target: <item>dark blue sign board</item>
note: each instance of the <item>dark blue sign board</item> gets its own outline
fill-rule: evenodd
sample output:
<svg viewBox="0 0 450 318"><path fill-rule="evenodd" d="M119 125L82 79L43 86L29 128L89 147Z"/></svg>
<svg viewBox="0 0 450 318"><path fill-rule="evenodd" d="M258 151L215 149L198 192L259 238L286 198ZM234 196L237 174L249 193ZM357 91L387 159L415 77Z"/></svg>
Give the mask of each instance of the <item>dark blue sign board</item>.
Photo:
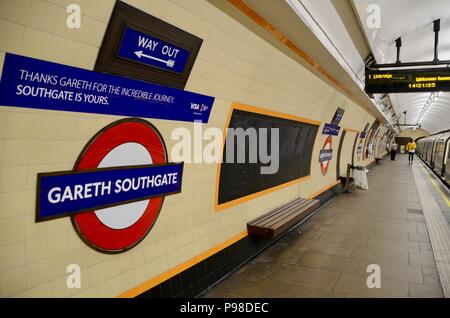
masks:
<svg viewBox="0 0 450 318"><path fill-rule="evenodd" d="M185 121L192 122L197 120L207 124L214 101L214 97L199 94L145 82L96 72L22 56L6 53L0 85L0 105L52 110L91 113Z"/></svg>
<svg viewBox="0 0 450 318"><path fill-rule="evenodd" d="M367 123L365 126L364 130L360 133L360 138L365 138L370 124L371 123Z"/></svg>
<svg viewBox="0 0 450 318"><path fill-rule="evenodd" d="M339 134L340 128L339 124L342 118L345 111L342 108L338 107L333 116L331 123L326 123L322 132L322 135L329 135L336 136Z"/></svg>
<svg viewBox="0 0 450 318"><path fill-rule="evenodd" d="M93 171L77 172L70 171L58 173L46 173L38 174L38 180L37 221L70 215L75 213L147 199L153 197L177 193L181 192L183 167L183 163L172 164L121 167L115 168L101 168Z"/></svg>
<svg viewBox="0 0 450 318"><path fill-rule="evenodd" d="M331 122L332 125L334 125L338 126L344 114L345 110L339 107L338 107L335 113Z"/></svg>
<svg viewBox="0 0 450 318"><path fill-rule="evenodd" d="M319 162L328 161L330 161L332 158L332 154L333 150L331 149L321 149L319 155Z"/></svg>
<svg viewBox="0 0 450 318"><path fill-rule="evenodd" d="M189 51L182 48L166 42L160 39L138 31L126 26L118 52L118 56L127 59L155 67L180 73L182 73L185 65L189 56Z"/></svg>
<svg viewBox="0 0 450 318"><path fill-rule="evenodd" d="M338 135L340 130L340 126L333 125L331 124L327 124L327 122L324 126L322 133L324 135L332 135L336 136Z"/></svg>

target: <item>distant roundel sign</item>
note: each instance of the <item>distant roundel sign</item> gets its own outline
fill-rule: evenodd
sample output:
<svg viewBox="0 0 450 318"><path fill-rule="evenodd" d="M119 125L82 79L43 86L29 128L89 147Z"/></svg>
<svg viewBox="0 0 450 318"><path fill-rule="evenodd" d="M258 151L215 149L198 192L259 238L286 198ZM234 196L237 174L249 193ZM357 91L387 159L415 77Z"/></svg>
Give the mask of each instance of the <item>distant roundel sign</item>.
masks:
<svg viewBox="0 0 450 318"><path fill-rule="evenodd" d="M362 160L363 154L363 139L360 139L359 143L357 147L357 158L358 162Z"/></svg>
<svg viewBox="0 0 450 318"><path fill-rule="evenodd" d="M167 163L167 154L164 142L158 130L147 121L132 118L114 122L100 131L90 140L81 153L72 171L56 173L40 174L39 179L37 222L52 218L69 215L78 234L88 245L102 252L115 253L124 251L133 247L144 239L156 221L166 195L180 192L183 164Z"/></svg>
<svg viewBox="0 0 450 318"><path fill-rule="evenodd" d="M320 151L319 158L320 165L322 174L325 175L327 174L327 171L331 161L332 157L332 136L328 136L325 141L323 147Z"/></svg>

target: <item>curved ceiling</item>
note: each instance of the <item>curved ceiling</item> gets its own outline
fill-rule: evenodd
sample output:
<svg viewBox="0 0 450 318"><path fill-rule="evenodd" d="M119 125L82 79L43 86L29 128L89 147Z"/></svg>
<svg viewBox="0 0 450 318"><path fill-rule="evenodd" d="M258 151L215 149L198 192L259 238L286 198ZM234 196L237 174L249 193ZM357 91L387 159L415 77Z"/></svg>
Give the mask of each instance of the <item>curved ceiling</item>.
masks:
<svg viewBox="0 0 450 318"><path fill-rule="evenodd" d="M396 59L396 51L395 40L401 36L402 42L400 57L401 62L431 61L434 57L434 43L433 20L440 19L438 55L439 60L450 60L450 0L332 0L328 1L306 0L285 0L335 58L352 77L359 87L363 90L365 60L371 52L377 63L394 63ZM374 94L372 101L384 115L391 124L400 123L415 124L420 123L422 128L432 133L450 128L450 92L439 92L439 97L432 96L433 103L427 103L431 93L382 94Z"/></svg>
<svg viewBox="0 0 450 318"><path fill-rule="evenodd" d="M402 44L400 55L401 62L431 61L434 57L434 43L433 20L440 19L440 25L438 55L439 60L450 60L450 0L395 0L352 0L367 39L377 63L392 63L396 61L396 51L395 40L401 36ZM420 122L422 128L432 133L446 129L450 129L450 92L439 92L439 95L424 114ZM407 123L416 124L421 113L431 93L406 93L404 94L389 94L397 114L402 116L401 123L405 121L403 112L407 110L406 117ZM379 14L379 24L374 26L374 20L369 21L378 10Z"/></svg>
<svg viewBox="0 0 450 318"><path fill-rule="evenodd" d="M351 86L356 86L360 92L371 104L371 108L375 108L383 116L376 116L381 122L392 124L396 119L395 113L381 100L380 96L368 96L364 91L364 76L365 66L364 59L370 53L370 49L353 11L351 4L348 0L334 0L328 1L306 0L285 0L300 19L310 30L319 41L351 79L353 82ZM308 47L308 43L304 40L300 42L302 48ZM336 1L341 2L341 7L335 7Z"/></svg>

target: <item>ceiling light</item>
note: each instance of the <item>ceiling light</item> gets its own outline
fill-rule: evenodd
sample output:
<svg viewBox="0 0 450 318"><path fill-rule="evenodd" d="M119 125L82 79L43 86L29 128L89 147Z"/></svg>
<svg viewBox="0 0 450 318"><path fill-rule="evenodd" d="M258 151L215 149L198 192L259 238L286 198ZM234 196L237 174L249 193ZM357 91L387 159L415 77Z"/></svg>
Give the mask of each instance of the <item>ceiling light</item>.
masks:
<svg viewBox="0 0 450 318"><path fill-rule="evenodd" d="M417 120L417 123L419 126L424 116L431 108L434 102L438 99L439 95L439 92L432 92L427 100L420 113Z"/></svg>

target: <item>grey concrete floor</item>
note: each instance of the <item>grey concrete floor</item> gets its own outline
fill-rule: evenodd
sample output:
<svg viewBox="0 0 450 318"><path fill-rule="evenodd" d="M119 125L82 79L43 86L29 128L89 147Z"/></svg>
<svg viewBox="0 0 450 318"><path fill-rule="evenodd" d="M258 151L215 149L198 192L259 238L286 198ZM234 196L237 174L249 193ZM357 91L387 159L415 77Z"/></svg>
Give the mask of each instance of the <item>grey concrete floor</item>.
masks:
<svg viewBox="0 0 450 318"><path fill-rule="evenodd" d="M398 155L395 162L386 158L369 173L369 191L354 190L349 194L341 194L298 227L205 294L205 297L396 297L443 297L442 291L430 242L411 168L408 164L406 156ZM366 283L369 273L366 272L368 264L378 264L381 270L381 288L368 288Z"/></svg>

